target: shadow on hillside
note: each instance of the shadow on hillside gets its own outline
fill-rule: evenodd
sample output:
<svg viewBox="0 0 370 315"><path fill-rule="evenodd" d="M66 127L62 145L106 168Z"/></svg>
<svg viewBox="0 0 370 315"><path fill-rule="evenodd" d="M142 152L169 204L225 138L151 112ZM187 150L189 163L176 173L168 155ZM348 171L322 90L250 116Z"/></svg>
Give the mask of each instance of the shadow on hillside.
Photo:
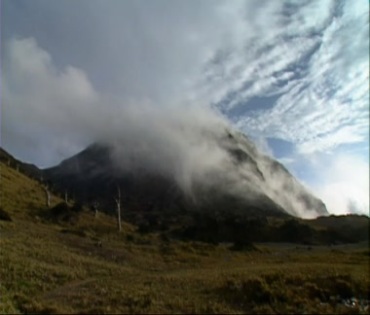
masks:
<svg viewBox="0 0 370 315"><path fill-rule="evenodd" d="M80 214L83 210L82 206L81 205L76 203L72 206L71 206L64 202L60 202L62 203L59 203L53 207L45 211L44 209L43 214L43 216L45 220L51 221L55 223L64 223L75 224L78 222Z"/></svg>

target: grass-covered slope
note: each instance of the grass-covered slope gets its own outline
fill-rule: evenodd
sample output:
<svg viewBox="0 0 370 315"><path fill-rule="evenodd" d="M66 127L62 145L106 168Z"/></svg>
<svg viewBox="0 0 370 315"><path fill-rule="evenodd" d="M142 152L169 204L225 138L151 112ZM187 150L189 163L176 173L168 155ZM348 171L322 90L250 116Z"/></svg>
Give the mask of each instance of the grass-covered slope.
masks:
<svg viewBox="0 0 370 315"><path fill-rule="evenodd" d="M51 199L51 209L46 208L45 193L40 184L1 163L1 209L10 216L11 220L0 220L0 312L5 313L178 313L326 313L370 312L366 305L369 294L369 251L366 244L335 246L311 246L280 244L261 244L248 251L232 251L226 243L217 246L196 242L183 242L166 239L155 233L139 234L134 226L124 223L122 233L117 232L115 219L100 212L97 218L87 208L80 211L72 210L73 202L66 206L56 207L63 200L53 195ZM63 209L71 215L64 219Z"/></svg>
<svg viewBox="0 0 370 315"><path fill-rule="evenodd" d="M5 211L9 211L10 215L14 215L20 217L24 217L29 216L31 210L41 210L46 204L45 192L42 186L34 180L22 174L18 171L2 163L0 164L1 170L1 191L0 189L1 206ZM52 202L55 202L55 198L53 198Z"/></svg>

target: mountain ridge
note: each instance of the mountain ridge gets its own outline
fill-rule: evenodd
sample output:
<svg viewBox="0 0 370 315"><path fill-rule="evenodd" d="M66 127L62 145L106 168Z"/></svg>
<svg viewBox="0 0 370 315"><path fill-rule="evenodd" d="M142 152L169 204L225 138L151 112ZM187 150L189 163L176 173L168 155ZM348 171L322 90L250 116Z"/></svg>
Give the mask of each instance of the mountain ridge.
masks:
<svg viewBox="0 0 370 315"><path fill-rule="evenodd" d="M199 211L241 211L248 212L252 216L269 216L292 215L297 217L310 218L328 214L325 204L309 192L282 164L268 156L261 153L247 136L237 131L226 129L218 134L210 132L202 134L208 146L213 146L211 152L218 150L222 159L215 164L206 160L213 158L206 155L197 156L198 160L189 161L198 167L195 171L187 166L181 158L159 161L163 164L156 168L156 155L161 156L156 148L144 143L132 148L123 142L105 141L95 142L77 154L64 160L54 167L41 170L34 165L19 161L1 148L0 157L5 163L12 164L26 174L40 181L46 182L50 188L86 204L98 202L106 212L114 210L114 200L119 186L125 207L134 212L161 211L172 211L168 209Z"/></svg>
<svg viewBox="0 0 370 315"><path fill-rule="evenodd" d="M212 207L219 208L222 203L223 211L233 207L249 211L255 215L263 216L265 212L269 215L291 215L303 218L302 212L306 214L308 218L328 214L327 210L323 202L314 196L301 184L297 181L281 163L259 152L253 143L244 134L227 131L219 138L212 138L210 143L214 142L221 147L227 158L224 169L211 169L201 177L197 174L188 180L185 188L179 180L171 174L147 168L145 164L138 162L137 157L141 157L139 151L134 154L125 150L125 144L109 143L94 143L79 153L63 161L59 165L43 170L46 179L53 183L60 190L67 191L81 201L90 203L97 199L101 204L108 208L114 207L114 196L117 190L117 185L122 188L123 197L128 208L163 208L167 207L199 209L203 211L212 211ZM183 172L183 176L192 176ZM225 200L231 201L229 206ZM156 151L148 153L155 155ZM293 207L300 207L299 211Z"/></svg>

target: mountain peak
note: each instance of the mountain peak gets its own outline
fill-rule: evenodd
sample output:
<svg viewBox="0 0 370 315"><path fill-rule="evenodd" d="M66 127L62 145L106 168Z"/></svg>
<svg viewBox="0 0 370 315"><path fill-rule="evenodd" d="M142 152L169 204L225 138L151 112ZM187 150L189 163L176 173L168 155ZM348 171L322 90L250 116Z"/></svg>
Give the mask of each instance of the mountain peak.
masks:
<svg viewBox="0 0 370 315"><path fill-rule="evenodd" d="M178 144L177 150L156 145L154 138L152 142L117 141L93 143L77 155L65 160L56 167L46 170L47 177L59 188L71 191L76 197L84 200L99 199L102 204L110 204L115 190L113 185L121 185L127 199L138 208L146 208L149 202L164 208L169 206L166 202L173 199L170 192L175 192L180 207L191 208L218 208L223 207L228 211L236 211L256 213L283 214L309 218L328 214L323 202L315 197L301 184L296 180L282 164L258 151L252 141L242 134L227 129L222 134L209 133L195 143ZM233 201L228 205L225 200Z"/></svg>

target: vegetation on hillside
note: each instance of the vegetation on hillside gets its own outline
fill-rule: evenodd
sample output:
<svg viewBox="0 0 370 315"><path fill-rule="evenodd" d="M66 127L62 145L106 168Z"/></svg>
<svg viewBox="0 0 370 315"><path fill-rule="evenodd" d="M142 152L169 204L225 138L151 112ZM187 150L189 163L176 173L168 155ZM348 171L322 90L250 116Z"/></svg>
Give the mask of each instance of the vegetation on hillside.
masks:
<svg viewBox="0 0 370 315"><path fill-rule="evenodd" d="M0 196L2 209L12 220L0 220L0 309L2 313L201 313L263 313L272 314L287 313L326 314L369 313L369 254L368 243L329 245L310 245L301 243L312 230L315 237L328 228L316 222L267 220L260 223L256 221L246 222L230 219L232 231L221 228L226 219L216 219L217 224L206 217L198 217L199 226L204 226L207 231L203 236L200 229L191 231L195 221L178 221L167 231L152 227L156 224L146 223L139 227L123 221L121 234L117 232L117 223L115 217L99 212L97 216L89 208L75 203L71 200L67 203L60 197L52 195L50 209L46 205L43 185L0 162L1 168ZM261 243L253 239L252 229L262 230L267 226L271 228L270 233L281 233L281 243ZM295 244L285 244L283 240L290 240L292 233L303 233L300 241ZM227 243L221 243L208 237L220 233L230 237Z"/></svg>

